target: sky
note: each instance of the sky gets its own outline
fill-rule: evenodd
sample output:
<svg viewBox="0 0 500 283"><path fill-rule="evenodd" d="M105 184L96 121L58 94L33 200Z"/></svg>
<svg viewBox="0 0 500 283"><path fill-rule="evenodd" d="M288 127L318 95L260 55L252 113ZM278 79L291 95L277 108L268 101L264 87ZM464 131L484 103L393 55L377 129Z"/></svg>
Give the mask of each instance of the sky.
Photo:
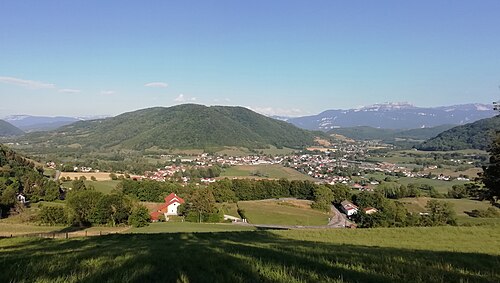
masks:
<svg viewBox="0 0 500 283"><path fill-rule="evenodd" d="M346 109L384 102L408 102L418 106L438 106L468 103L489 103L500 98L500 0L464 1L455 0L409 1L322 1L264 0L242 1L227 0L179 1L55 1L1 0L0 8L0 117L16 114L81 116L112 115L153 106L170 106L183 103L244 106L268 115L297 116L315 114L328 109Z"/></svg>

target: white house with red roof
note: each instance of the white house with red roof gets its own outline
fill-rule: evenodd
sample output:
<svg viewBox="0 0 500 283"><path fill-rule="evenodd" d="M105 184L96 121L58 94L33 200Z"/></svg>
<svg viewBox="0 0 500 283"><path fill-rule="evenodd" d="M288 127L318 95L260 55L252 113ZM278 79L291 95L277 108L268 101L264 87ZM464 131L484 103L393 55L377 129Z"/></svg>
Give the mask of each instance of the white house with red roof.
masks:
<svg viewBox="0 0 500 283"><path fill-rule="evenodd" d="M358 207L352 203L346 200L345 200L341 202L341 207L343 211L348 215L346 216L351 216L357 213L358 211Z"/></svg>
<svg viewBox="0 0 500 283"><path fill-rule="evenodd" d="M166 219L168 216L177 215L177 211L179 206L185 202L182 198L178 197L175 193L172 193L166 197L165 198L165 203L159 206L155 211L150 214L152 222L153 221L158 221L160 216L160 215L164 215Z"/></svg>

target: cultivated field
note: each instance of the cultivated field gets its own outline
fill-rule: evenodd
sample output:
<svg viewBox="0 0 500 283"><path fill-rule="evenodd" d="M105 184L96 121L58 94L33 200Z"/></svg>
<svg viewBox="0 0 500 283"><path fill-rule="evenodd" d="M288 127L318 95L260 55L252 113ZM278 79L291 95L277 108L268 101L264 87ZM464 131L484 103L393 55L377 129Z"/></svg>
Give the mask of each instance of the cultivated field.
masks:
<svg viewBox="0 0 500 283"><path fill-rule="evenodd" d="M328 219L331 215L317 210L311 209L309 201L301 200L291 200L287 201L271 200L265 200L261 201L242 201L238 202L238 207L244 210L246 216L251 224L265 224L288 225L318 226L328 224Z"/></svg>
<svg viewBox="0 0 500 283"><path fill-rule="evenodd" d="M110 176L110 173L102 172L94 173L72 172L62 172L60 177L70 178L73 180L76 178L81 178L79 177L83 176L88 180L90 180L93 175L95 177L97 181L106 181L111 180ZM120 173L115 175L120 176Z"/></svg>
<svg viewBox="0 0 500 283"><path fill-rule="evenodd" d="M112 235L64 240L60 239L21 238L0 239L0 282L250 282L500 282L500 242L498 238L500 227L432 227L434 228L348 229L233 232L211 233L145 234Z"/></svg>
<svg viewBox="0 0 500 283"><path fill-rule="evenodd" d="M309 180L314 181L311 177L301 173L291 168L287 168L280 165L244 165L240 166L234 166L226 169L222 172L221 177L252 178L259 179L266 178L275 179L286 178L290 180ZM254 176L257 172L259 176Z"/></svg>

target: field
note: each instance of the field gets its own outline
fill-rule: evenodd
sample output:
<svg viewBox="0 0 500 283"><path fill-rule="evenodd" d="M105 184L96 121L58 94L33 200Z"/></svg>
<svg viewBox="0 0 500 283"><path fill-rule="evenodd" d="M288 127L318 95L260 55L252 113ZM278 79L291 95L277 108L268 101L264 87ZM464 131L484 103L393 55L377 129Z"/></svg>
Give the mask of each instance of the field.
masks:
<svg viewBox="0 0 500 283"><path fill-rule="evenodd" d="M226 169L222 172L221 177L251 178L261 179L266 178L275 179L286 178L290 180L313 180L312 178L297 171L291 168L287 168L280 165L243 165L241 166L234 166ZM253 176L254 173L259 173L260 176Z"/></svg>
<svg viewBox="0 0 500 283"><path fill-rule="evenodd" d="M328 219L331 215L310 208L308 201L283 201L267 200L265 201L242 201L238 202L238 207L244 210L249 222L253 224L265 224L288 225L293 225L316 226L328 224Z"/></svg>
<svg viewBox="0 0 500 283"><path fill-rule="evenodd" d="M450 181L446 181L434 179L420 178L415 178L403 177L398 179L398 182L406 185L411 183L420 184L425 184L433 186L439 193L446 194L448 191L454 185L466 184L468 182L455 180Z"/></svg>
<svg viewBox="0 0 500 283"><path fill-rule="evenodd" d="M103 172L93 173L73 172L62 172L60 177L71 178L73 181L75 178L79 178L82 176L86 177L87 180L91 180L92 175L93 176L95 177L97 181L106 181L111 180L110 176L110 173ZM120 176L120 173L115 175Z"/></svg>
<svg viewBox="0 0 500 283"><path fill-rule="evenodd" d="M500 242L497 237L500 233L500 227L434 227L432 228L308 230L207 233L144 234L112 235L64 240L59 239L22 238L0 239L0 282L230 282L500 282Z"/></svg>
<svg viewBox="0 0 500 283"><path fill-rule="evenodd" d="M484 210L492 206L486 201L479 201L467 199L437 199L440 201L444 201L452 204L455 211L457 215L459 224L467 224L476 225L481 224L485 225L490 224L500 224L500 218L487 219L483 218L475 218L470 216L465 212L469 212L475 209L480 210ZM427 202L431 198L423 197L418 198L408 198L400 199L401 202L404 203L407 208L410 212L424 212L426 211L425 207Z"/></svg>

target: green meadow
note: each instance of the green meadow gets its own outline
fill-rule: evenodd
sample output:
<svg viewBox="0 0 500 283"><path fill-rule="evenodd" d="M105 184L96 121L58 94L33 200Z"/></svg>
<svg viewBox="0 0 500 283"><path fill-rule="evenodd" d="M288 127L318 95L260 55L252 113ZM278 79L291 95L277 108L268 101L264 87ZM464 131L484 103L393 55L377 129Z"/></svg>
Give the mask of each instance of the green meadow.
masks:
<svg viewBox="0 0 500 283"><path fill-rule="evenodd" d="M222 233L125 234L69 239L11 238L0 239L0 282L496 282L500 281L500 242L498 238L500 227L434 227L430 228L352 229L226 232Z"/></svg>

